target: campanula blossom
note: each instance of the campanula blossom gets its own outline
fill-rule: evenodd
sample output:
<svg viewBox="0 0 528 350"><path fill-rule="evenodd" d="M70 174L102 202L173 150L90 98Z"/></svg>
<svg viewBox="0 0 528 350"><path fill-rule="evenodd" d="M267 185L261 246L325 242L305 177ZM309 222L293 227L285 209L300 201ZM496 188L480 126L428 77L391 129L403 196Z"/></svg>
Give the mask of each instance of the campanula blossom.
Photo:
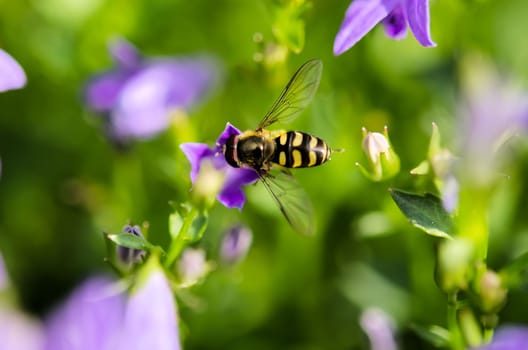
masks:
<svg viewBox="0 0 528 350"><path fill-rule="evenodd" d="M500 327L496 332L490 344L476 348L473 348L473 350L516 350L525 349L528 342L528 327L519 325L509 325Z"/></svg>
<svg viewBox="0 0 528 350"><path fill-rule="evenodd" d="M181 287L188 287L193 285L199 282L211 269L210 265L207 261L205 251L202 249L186 248L182 253L180 259L178 263L178 270L181 280Z"/></svg>
<svg viewBox="0 0 528 350"><path fill-rule="evenodd" d="M520 136L528 130L528 90L522 88L509 77L500 74L487 62L480 58L471 56L463 62L462 90L464 99L459 108L460 125L459 146L458 152L463 161L459 162L461 173L465 180L478 187L487 186L497 177L501 166L511 157L512 152L506 152L507 148L502 146L514 136Z"/></svg>
<svg viewBox="0 0 528 350"><path fill-rule="evenodd" d="M27 79L26 75L23 69L17 61L4 50L0 49L0 92L2 92L15 89L19 89L25 86Z"/></svg>
<svg viewBox="0 0 528 350"><path fill-rule="evenodd" d="M367 335L371 345L371 350L397 350L397 346L394 335L395 331L394 322L383 310L376 308L369 308L361 314L360 321L360 326Z"/></svg>
<svg viewBox="0 0 528 350"><path fill-rule="evenodd" d="M348 50L380 22L382 22L385 28L386 35L394 39L401 39L406 36L407 26L410 28L418 42L425 47L432 47L437 45L431 40L429 20L429 0L353 0L346 12L344 20L334 42L334 54L339 55Z"/></svg>
<svg viewBox="0 0 528 350"><path fill-rule="evenodd" d="M103 277L97 277L90 279L73 292L66 302L55 311L46 322L46 339L45 350L139 349L157 349L166 350L181 349L174 299L168 282L161 269L156 269L148 274L145 281L140 281L137 289L127 296L120 286L113 281Z"/></svg>
<svg viewBox="0 0 528 350"><path fill-rule="evenodd" d="M232 167L227 163L223 154L223 147L230 136L242 133L230 123L227 123L226 127L217 140L215 146L211 148L207 144L199 143L186 143L179 145L191 164L191 170L190 177L193 184L197 181L199 174L203 167L204 162L208 162L218 171L224 173L224 180L223 185L217 195L218 201L228 208L237 208L241 209L245 203L245 195L241 186L251 184L258 180L258 175L253 169L245 168L236 168Z"/></svg>
<svg viewBox="0 0 528 350"><path fill-rule="evenodd" d="M228 230L224 236L222 240L221 245L220 256L223 261L229 264L232 264L242 260L248 252L252 242L252 233L250 229L245 226L241 225L237 225Z"/></svg>
<svg viewBox="0 0 528 350"><path fill-rule="evenodd" d="M107 116L108 132L110 137L114 140L122 143L132 139L149 139L162 132L170 125L171 119L175 112L188 111L198 104L207 94L216 83L219 75L217 66L211 58L202 57L156 58L148 59L143 57L132 44L123 40L119 40L110 44L109 51L115 62L115 67L97 75L88 82L85 89L84 96L87 106L94 111Z"/></svg>

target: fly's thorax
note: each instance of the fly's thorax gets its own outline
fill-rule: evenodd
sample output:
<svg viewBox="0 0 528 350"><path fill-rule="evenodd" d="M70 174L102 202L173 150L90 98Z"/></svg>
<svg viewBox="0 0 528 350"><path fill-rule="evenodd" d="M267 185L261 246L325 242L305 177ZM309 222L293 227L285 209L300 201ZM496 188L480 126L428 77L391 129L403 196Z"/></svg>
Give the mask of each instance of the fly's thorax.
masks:
<svg viewBox="0 0 528 350"><path fill-rule="evenodd" d="M265 131L248 131L238 136L238 141L236 145L236 155L238 159L238 164L245 165L257 170L260 170L267 167L267 164L273 156L275 149L275 142L268 135L269 133Z"/></svg>
<svg viewBox="0 0 528 350"><path fill-rule="evenodd" d="M275 153L272 161L284 167L290 168L311 167L320 165L329 160L332 151L325 141L316 136L311 135L303 132L295 131L286 131L276 136L274 140L276 145L275 149Z"/></svg>

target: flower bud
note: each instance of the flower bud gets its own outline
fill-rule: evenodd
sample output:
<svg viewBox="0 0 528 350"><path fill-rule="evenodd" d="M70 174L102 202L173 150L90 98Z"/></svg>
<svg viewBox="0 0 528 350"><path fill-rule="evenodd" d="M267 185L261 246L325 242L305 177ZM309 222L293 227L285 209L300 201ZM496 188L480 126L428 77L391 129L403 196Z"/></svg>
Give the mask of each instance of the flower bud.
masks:
<svg viewBox="0 0 528 350"><path fill-rule="evenodd" d="M375 132L368 132L366 128L362 128L363 136L363 149L368 161L367 169L358 163L355 164L361 169L362 173L373 181L383 181L395 176L400 171L400 161L398 156L394 151L389 140L387 127L385 127L383 134Z"/></svg>
<svg viewBox="0 0 528 350"><path fill-rule="evenodd" d="M443 291L450 292L459 289L467 289L471 271L472 271L474 250L472 243L470 241L463 239L455 239L453 240L445 240L439 246L437 262L437 281Z"/></svg>
<svg viewBox="0 0 528 350"><path fill-rule="evenodd" d="M495 272L491 270L487 270L477 281L477 286L480 297L480 303L481 309L485 312L494 312L498 310L504 303L506 299L507 293L507 289L503 285L502 281L499 275Z"/></svg>
<svg viewBox="0 0 528 350"><path fill-rule="evenodd" d="M245 258L246 255L250 248L252 241L252 233L246 226L239 225L230 229L224 236L222 240L220 253L222 261L223 261L229 264L233 264L240 261Z"/></svg>
<svg viewBox="0 0 528 350"><path fill-rule="evenodd" d="M188 287L198 283L200 279L208 273L210 269L209 265L206 260L205 250L199 249L188 248L183 251L180 260L178 264L178 269L181 279L182 283L182 287Z"/></svg>
<svg viewBox="0 0 528 350"><path fill-rule="evenodd" d="M127 266L131 266L142 261L146 253L146 252L142 250L129 248L117 245L117 257L123 264ZM138 225L131 226L133 225L125 225L122 230L122 232L131 234L139 237L143 237L141 233L141 229Z"/></svg>

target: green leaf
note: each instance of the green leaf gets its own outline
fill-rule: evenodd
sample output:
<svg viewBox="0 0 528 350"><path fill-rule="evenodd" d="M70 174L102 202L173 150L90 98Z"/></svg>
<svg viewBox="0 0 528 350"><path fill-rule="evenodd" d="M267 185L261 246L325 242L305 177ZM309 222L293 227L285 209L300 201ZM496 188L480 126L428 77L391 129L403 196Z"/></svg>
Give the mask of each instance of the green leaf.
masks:
<svg viewBox="0 0 528 350"><path fill-rule="evenodd" d="M143 238L130 233L122 232L124 233L112 234L107 234L106 237L118 245L128 248L148 251L152 250L155 246Z"/></svg>
<svg viewBox="0 0 528 350"><path fill-rule="evenodd" d="M192 242L195 242L201 239L207 227L208 221L208 217L206 211L197 213L192 222L187 233L186 238Z"/></svg>
<svg viewBox="0 0 528 350"><path fill-rule="evenodd" d="M504 285L509 288L515 288L525 284L528 280L527 271L528 273L528 252L521 255L515 259L507 266L500 271L500 276L502 277Z"/></svg>
<svg viewBox="0 0 528 350"><path fill-rule="evenodd" d="M301 18L304 13L310 6L310 4L303 1L291 1L274 8L274 22L272 27L273 33L278 42L279 43L287 47L295 53L300 53L304 47L305 35L305 24L303 19Z"/></svg>
<svg viewBox="0 0 528 350"><path fill-rule="evenodd" d="M450 238L453 233L453 224L452 219L448 212L444 209L439 198L429 193L423 195L419 195L402 191L397 189L390 189L391 196L403 214L407 217L414 226L433 236L445 238Z"/></svg>
<svg viewBox="0 0 528 350"><path fill-rule="evenodd" d="M173 240L174 239L180 234L180 232L182 227L184 223L184 219L182 215L177 211L174 211L169 217L169 232Z"/></svg>

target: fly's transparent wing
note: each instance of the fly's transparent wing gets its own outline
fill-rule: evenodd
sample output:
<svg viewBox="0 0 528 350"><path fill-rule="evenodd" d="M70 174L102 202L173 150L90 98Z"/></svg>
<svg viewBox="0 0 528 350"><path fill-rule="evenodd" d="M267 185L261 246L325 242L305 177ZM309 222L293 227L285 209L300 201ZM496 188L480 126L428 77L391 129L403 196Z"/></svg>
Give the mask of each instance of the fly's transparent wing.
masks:
<svg viewBox="0 0 528 350"><path fill-rule="evenodd" d="M262 182L269 192L285 217L294 230L302 234L308 235L312 235L314 231L313 208L310 200L307 194L301 186L292 175L281 171L276 171L271 174L266 174L260 175Z"/></svg>
<svg viewBox="0 0 528 350"><path fill-rule="evenodd" d="M285 122L291 121L306 108L318 88L322 72L322 63L319 59L314 59L303 64L296 72L286 86L277 100L258 126L257 130L262 129L278 121Z"/></svg>

